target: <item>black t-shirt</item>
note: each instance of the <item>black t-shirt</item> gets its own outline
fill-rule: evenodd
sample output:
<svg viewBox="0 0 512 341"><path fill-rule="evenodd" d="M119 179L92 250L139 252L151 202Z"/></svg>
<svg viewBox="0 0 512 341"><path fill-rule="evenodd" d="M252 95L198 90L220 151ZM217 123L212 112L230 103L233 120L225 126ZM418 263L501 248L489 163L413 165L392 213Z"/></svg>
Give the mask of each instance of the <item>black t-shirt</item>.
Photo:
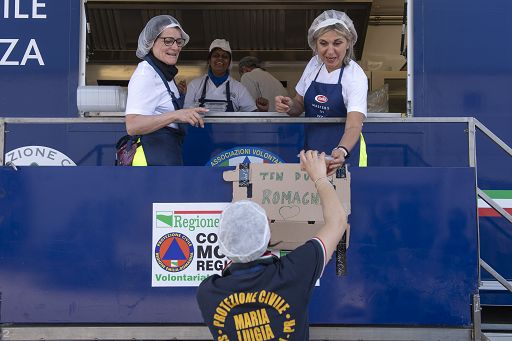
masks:
<svg viewBox="0 0 512 341"><path fill-rule="evenodd" d="M256 261L244 264L233 263L224 272L222 276L213 275L204 280L198 288L197 297L204 321L208 326L214 338L219 341L236 340L309 340L309 330L308 305L315 282L319 279L323 271L325 259L325 248L319 239L314 238L285 256L280 258L264 257Z"/></svg>

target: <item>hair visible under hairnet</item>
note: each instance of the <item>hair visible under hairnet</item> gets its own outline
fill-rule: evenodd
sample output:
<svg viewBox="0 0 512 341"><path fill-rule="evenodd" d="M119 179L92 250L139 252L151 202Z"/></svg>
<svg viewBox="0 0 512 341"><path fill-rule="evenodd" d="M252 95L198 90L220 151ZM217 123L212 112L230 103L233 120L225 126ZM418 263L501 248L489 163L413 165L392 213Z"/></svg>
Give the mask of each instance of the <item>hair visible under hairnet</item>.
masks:
<svg viewBox="0 0 512 341"><path fill-rule="evenodd" d="M140 34L138 40L138 45L137 49L136 54L138 58L143 59L150 51L153 46L156 39L166 28L171 27L176 27L181 31L181 35L184 40L185 38L185 46L189 41L190 39L188 34L184 31L179 22L173 17L169 15L159 15L150 19Z"/></svg>
<svg viewBox="0 0 512 341"><path fill-rule="evenodd" d="M224 211L221 218L219 230L219 247L221 252L234 262L245 263L255 260L265 253L270 239L270 231L266 214L263 208L252 201L244 200L230 204Z"/></svg>
<svg viewBox="0 0 512 341"><path fill-rule="evenodd" d="M337 24L340 24L348 30L352 36L350 39L352 46L356 43L358 36L352 21L346 13L340 11L332 10L326 10L317 17L312 23L308 31L308 43L310 47L313 51L316 51L316 42L314 37L315 33L321 28Z"/></svg>
<svg viewBox="0 0 512 341"><path fill-rule="evenodd" d="M261 67L261 63L259 59L257 57L251 56L245 56L247 57L243 57L239 62L239 69L241 69L243 67L252 67L259 68Z"/></svg>

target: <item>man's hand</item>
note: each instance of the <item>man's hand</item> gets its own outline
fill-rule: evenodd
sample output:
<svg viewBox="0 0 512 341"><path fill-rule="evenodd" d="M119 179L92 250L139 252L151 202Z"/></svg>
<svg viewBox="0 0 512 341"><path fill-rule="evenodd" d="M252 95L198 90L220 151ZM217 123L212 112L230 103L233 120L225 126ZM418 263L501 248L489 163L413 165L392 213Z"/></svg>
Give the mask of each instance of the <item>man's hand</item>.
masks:
<svg viewBox="0 0 512 341"><path fill-rule="evenodd" d="M256 99L256 105L258 109L258 111L263 112L268 112L269 106L269 100L263 97L260 97Z"/></svg>
<svg viewBox="0 0 512 341"><path fill-rule="evenodd" d="M187 90L187 84L185 80L182 80L177 83L178 90L180 93L181 94L186 94Z"/></svg>

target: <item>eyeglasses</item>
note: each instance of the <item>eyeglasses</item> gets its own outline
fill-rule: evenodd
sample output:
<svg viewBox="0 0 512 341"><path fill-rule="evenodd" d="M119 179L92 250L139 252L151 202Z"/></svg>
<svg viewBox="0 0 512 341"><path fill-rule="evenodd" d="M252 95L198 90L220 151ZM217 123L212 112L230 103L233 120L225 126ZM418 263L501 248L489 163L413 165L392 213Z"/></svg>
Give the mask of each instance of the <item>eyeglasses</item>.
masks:
<svg viewBox="0 0 512 341"><path fill-rule="evenodd" d="M158 37L158 38L163 40L164 44L164 45L169 47L173 45L175 42L178 47L183 47L185 44L185 39L183 38L178 38L176 39L172 37Z"/></svg>

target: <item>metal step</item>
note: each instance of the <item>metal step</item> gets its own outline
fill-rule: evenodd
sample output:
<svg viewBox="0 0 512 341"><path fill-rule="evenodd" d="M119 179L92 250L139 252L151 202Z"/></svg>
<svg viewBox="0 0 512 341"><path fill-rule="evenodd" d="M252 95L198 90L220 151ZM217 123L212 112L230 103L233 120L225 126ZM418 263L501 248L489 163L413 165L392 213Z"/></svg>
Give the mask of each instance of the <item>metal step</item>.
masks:
<svg viewBox="0 0 512 341"><path fill-rule="evenodd" d="M487 338L490 341L512 341L512 333L484 333L484 334Z"/></svg>

